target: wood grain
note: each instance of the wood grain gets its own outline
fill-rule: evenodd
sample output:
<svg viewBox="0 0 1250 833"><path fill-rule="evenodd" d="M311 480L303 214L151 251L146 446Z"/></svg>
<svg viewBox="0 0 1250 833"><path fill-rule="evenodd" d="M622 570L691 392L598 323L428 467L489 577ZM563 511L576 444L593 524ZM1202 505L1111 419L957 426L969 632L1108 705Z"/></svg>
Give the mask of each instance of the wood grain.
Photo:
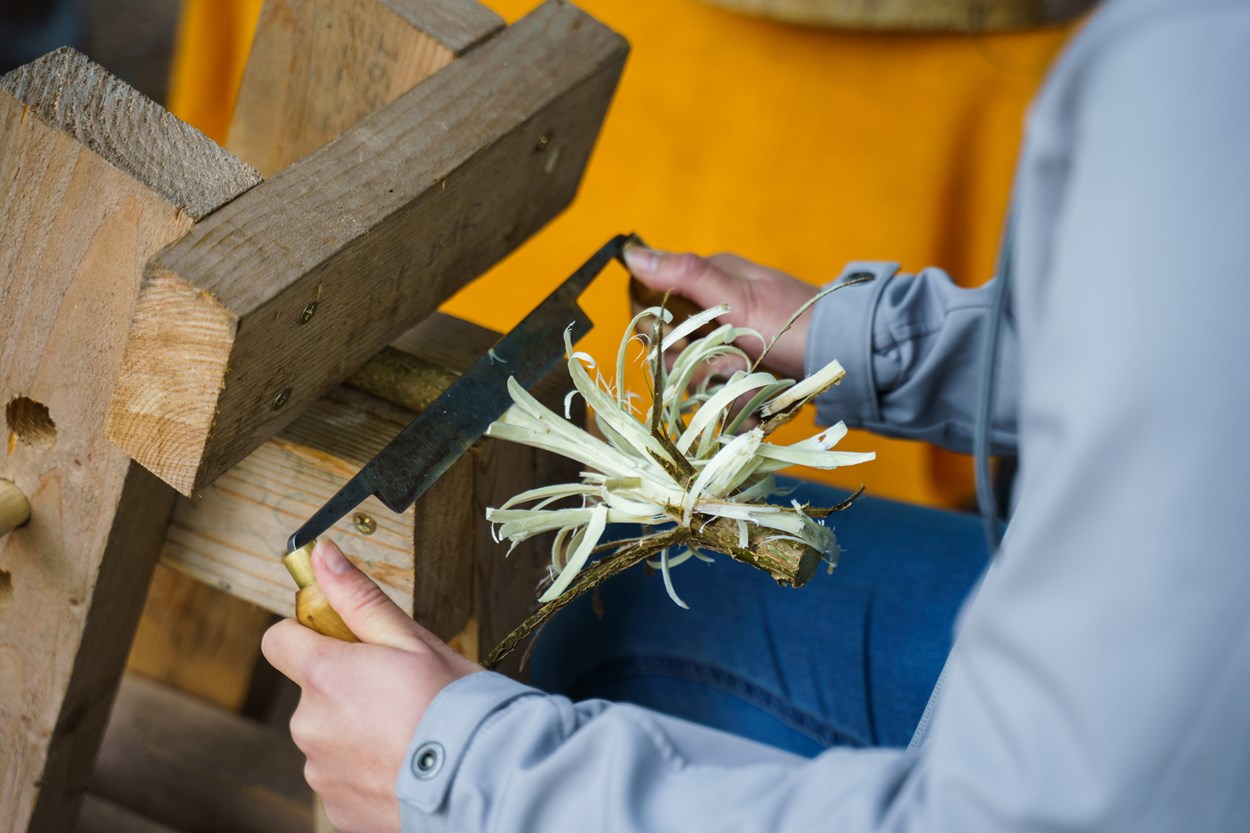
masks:
<svg viewBox="0 0 1250 833"><path fill-rule="evenodd" d="M737 11L760 15L797 23L852 29L922 32L987 32L1016 30L1055 25L1071 19L1093 6L1094 0L931 0L702 0L708 3Z"/></svg>
<svg viewBox="0 0 1250 833"><path fill-rule="evenodd" d="M363 118L409 90L463 52L502 28L502 19L472 0L445 0L436 3L399 0L269 0L264 5L232 119L226 147L269 177L336 137Z"/></svg>
<svg viewBox="0 0 1250 833"><path fill-rule="evenodd" d="M254 666L260 658L260 636L273 620L273 613L243 599L230 596L216 587L196 581L161 564L155 571L142 617L127 660L127 670L167 684L222 707L237 710L242 707L248 695Z"/></svg>
<svg viewBox="0 0 1250 833"><path fill-rule="evenodd" d="M0 401L11 403L22 397L46 410L47 422L36 441L10 440L0 458L0 475L15 482L31 502L32 522L0 540L0 560L11 584L11 602L0 614L0 830L64 830L72 827L159 550L174 493L103 438L103 424L144 263L210 209L212 198L228 199L253 184L256 174L225 154L206 151L203 137L164 118L155 104L133 93L78 53L63 50L0 79L0 204L5 207L0 234L0 318L6 325L0 344Z"/></svg>
<svg viewBox="0 0 1250 833"><path fill-rule="evenodd" d="M0 478L0 538L29 521L30 513L29 502L19 488L11 481Z"/></svg>
<svg viewBox="0 0 1250 833"><path fill-rule="evenodd" d="M457 60L332 142L218 211L149 264L108 426L109 438L184 494L192 494L225 472L438 303L529 237L572 199L628 51L624 40L571 6L553 0ZM315 315L301 323L314 301Z"/></svg>
<svg viewBox="0 0 1250 833"><path fill-rule="evenodd" d="M307 833L311 828L311 793L302 778L303 757L286 733L203 702L171 688L129 674L123 682L90 784L91 795L135 814L180 831L229 831L233 833Z"/></svg>

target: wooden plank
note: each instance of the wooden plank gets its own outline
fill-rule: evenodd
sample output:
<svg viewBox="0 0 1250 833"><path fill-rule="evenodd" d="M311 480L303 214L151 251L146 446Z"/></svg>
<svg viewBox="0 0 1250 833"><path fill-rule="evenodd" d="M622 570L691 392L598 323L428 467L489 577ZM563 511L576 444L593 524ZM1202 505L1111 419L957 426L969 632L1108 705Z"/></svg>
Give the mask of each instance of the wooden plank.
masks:
<svg viewBox="0 0 1250 833"><path fill-rule="evenodd" d="M231 203L150 262L108 424L108 435L136 459L186 495L201 489L292 421L296 415L449 295L519 245L569 202L576 188L624 62L626 41L572 6L553 0L437 73L387 107L365 118L347 133Z"/></svg>
<svg viewBox="0 0 1250 833"><path fill-rule="evenodd" d="M163 537L174 493L103 438L104 419L145 261L214 207L256 183L257 174L77 53L63 49L0 79L0 205L6 206L0 236L0 319L6 323L0 347L0 401L5 403L7 442L0 457L0 476L12 480L31 501L31 522L0 540L0 558L11 584L10 604L0 613L0 830L71 830Z"/></svg>
<svg viewBox="0 0 1250 833"><path fill-rule="evenodd" d="M272 613L243 599L236 598L161 565L155 571L144 610L127 661L127 670L173 686L224 708L238 710L243 706L249 693L253 669L260 658L260 636L274 620Z"/></svg>
<svg viewBox="0 0 1250 833"><path fill-rule="evenodd" d="M502 27L502 19L473 0L268 0L263 8L231 124L227 148L269 177L331 140L369 114L387 104Z"/></svg>
<svg viewBox="0 0 1250 833"><path fill-rule="evenodd" d="M312 827L312 794L303 780L303 757L286 733L135 675L126 675L89 786L91 795L158 824L182 831L228 831L232 833L307 833Z"/></svg>
<svg viewBox="0 0 1250 833"><path fill-rule="evenodd" d="M703 0L709 3L734 10L802 24L854 29L920 32L967 32L976 33L1017 30L1055 25L1071 19L1092 7L1095 0L1047 0L1043 2L1022 2L1018 0L883 0Z"/></svg>

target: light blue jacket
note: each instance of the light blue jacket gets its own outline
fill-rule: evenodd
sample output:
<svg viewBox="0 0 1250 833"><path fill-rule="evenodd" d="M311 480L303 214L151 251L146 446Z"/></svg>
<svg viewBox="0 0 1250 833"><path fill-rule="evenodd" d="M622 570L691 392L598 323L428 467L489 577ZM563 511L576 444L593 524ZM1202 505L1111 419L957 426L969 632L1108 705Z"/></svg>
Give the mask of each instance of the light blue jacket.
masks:
<svg viewBox="0 0 1250 833"><path fill-rule="evenodd" d="M997 561L961 617L959 640L926 743L916 750L830 750L811 761L632 707L596 702L574 704L486 672L463 679L440 693L418 728L398 788L406 830L806 833L810 831L948 831L952 833L1250 831L1250 371L1250 4L1241 0L1111 0L1073 41L1030 113L1017 185L1018 232L994 440L1021 453L1018 508ZM957 290L936 270L836 292L818 306L808 354L810 365L837 356L849 370L845 383L820 404L824 416L966 449L971 436L987 290Z"/></svg>

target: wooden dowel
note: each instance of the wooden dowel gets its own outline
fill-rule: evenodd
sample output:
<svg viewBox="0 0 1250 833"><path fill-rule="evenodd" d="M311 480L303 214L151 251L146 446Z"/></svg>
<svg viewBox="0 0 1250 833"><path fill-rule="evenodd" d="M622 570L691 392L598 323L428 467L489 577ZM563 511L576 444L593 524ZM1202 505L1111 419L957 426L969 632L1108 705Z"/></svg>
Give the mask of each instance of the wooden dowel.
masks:
<svg viewBox="0 0 1250 833"><path fill-rule="evenodd" d="M27 523L30 517L30 506L26 497L14 483L8 480L0 479L0 537Z"/></svg>

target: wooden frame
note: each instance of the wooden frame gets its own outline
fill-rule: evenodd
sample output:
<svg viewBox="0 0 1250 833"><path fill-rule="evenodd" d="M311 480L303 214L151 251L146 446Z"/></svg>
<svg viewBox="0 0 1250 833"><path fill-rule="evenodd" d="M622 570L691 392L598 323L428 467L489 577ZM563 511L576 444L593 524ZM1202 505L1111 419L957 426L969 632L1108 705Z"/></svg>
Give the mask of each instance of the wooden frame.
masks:
<svg viewBox="0 0 1250 833"><path fill-rule="evenodd" d="M31 522L0 538L0 659L0 830L64 830L73 827L157 556L179 548L165 537L175 493L105 440L106 430L186 492L199 490L286 428L306 410L334 406L374 419L397 406L345 389L322 403L319 398L453 290L518 245L571 200L624 61L625 42L572 6L553 0L510 29L469 0L355 0L301 5L315 15L351 7L378 43L407 43L376 62L388 78L370 116L331 105L272 159L304 153L341 128L346 133L263 183L256 172L71 50L56 53L0 79L0 190L6 207L0 244L0 392L8 437L0 472L30 502ZM469 554L406 567L435 571L414 581L411 608L449 635L473 610L484 642L496 639L519 619L529 594L504 594L499 559L483 523L471 534L468 513L454 528L428 525L421 537L474 538ZM498 502L559 464L522 449L486 445L445 486L448 503ZM404 266L423 262L420 284L405 284ZM272 76L260 63L248 75L253 86ZM392 32L395 18L418 27L416 33ZM453 369L436 361L427 367L446 380ZM406 78L428 77L404 94ZM521 553L538 570L541 555ZM311 91L292 90L288 105ZM344 447L342 461L361 455Z"/></svg>

